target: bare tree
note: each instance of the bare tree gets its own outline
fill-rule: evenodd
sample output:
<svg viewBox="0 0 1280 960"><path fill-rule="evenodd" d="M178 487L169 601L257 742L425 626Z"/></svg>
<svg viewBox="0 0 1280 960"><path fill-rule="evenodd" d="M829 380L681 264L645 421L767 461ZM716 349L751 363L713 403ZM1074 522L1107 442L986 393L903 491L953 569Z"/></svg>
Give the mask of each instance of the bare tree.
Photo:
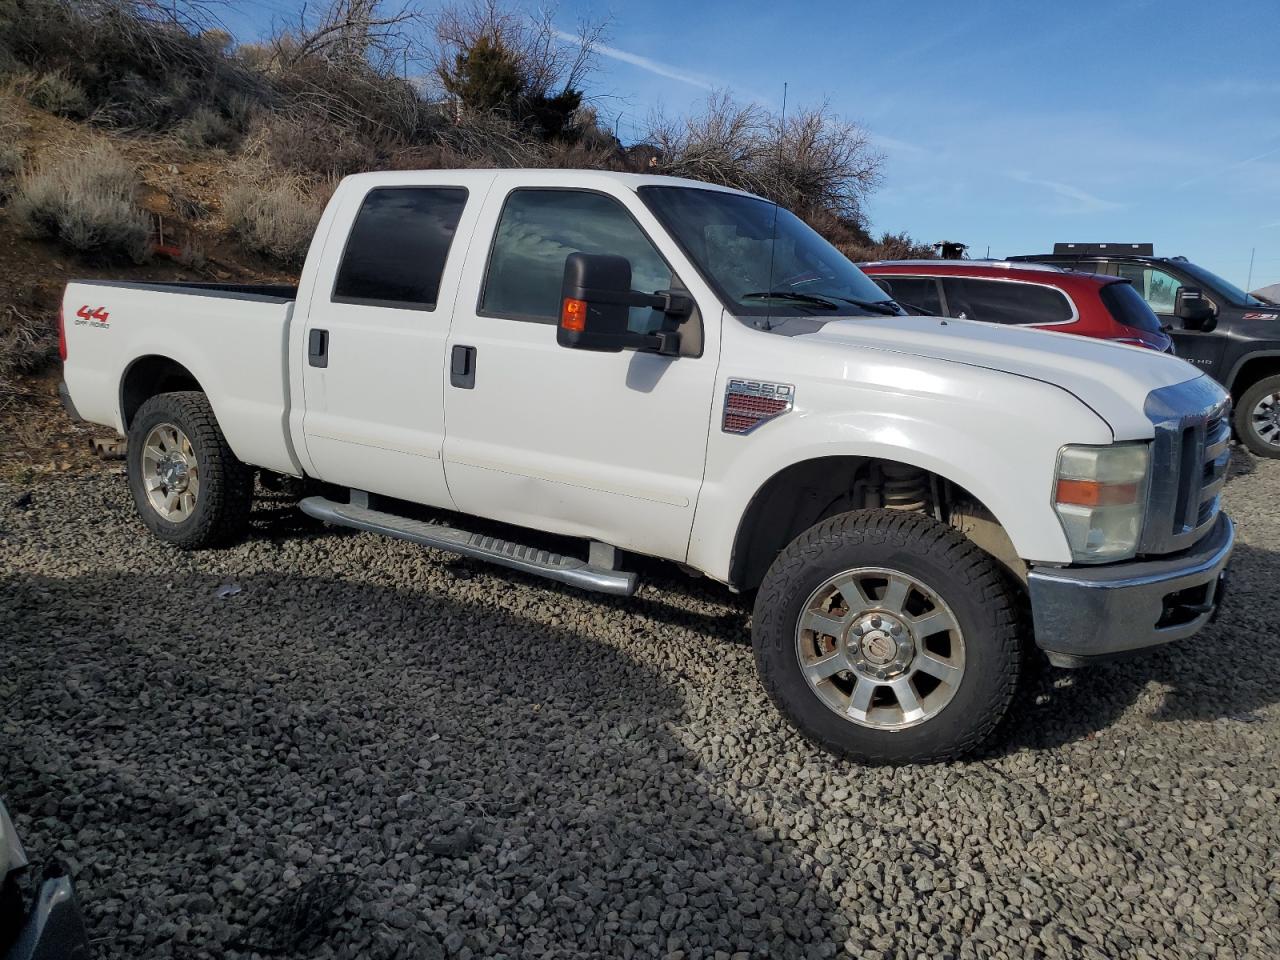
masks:
<svg viewBox="0 0 1280 960"><path fill-rule="evenodd" d="M737 104L726 91L712 92L701 112L675 122L660 114L650 116L647 138L658 150L656 167L660 172L718 183L754 192L782 203L810 219L824 218L860 226L864 221L863 202L879 182L883 156L872 147L868 133L858 125L836 118L827 104L802 109L783 119L756 104Z"/></svg>

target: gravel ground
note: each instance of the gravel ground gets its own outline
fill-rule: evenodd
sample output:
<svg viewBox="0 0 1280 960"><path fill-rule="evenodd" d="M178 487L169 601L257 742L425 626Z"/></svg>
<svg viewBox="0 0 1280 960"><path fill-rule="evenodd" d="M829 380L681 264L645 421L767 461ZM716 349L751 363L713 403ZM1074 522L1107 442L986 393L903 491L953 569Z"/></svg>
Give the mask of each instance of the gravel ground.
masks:
<svg viewBox="0 0 1280 960"><path fill-rule="evenodd" d="M1224 617L1195 640L1137 660L1073 674L1045 671L1002 740L972 761L900 770L843 765L805 745L775 718L753 674L745 605L716 587L658 566L632 602L598 597L371 536L325 532L277 500L260 504L251 541L229 550L184 556L145 537L120 476L48 479L32 490L0 485L0 787L32 856L68 859L103 957L245 956L279 946L299 956L378 957L498 956L699 957L1274 957L1280 954L1280 635L1280 553L1280 464L1238 455L1227 498L1242 535ZM284 938L301 898L329 885L349 893L310 940Z"/></svg>

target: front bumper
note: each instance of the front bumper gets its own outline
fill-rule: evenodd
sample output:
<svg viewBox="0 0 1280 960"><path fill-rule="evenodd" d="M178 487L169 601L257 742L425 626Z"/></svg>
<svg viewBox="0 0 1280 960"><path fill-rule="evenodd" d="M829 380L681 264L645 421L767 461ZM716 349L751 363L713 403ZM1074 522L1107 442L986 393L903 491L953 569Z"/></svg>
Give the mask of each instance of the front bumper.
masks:
<svg viewBox="0 0 1280 960"><path fill-rule="evenodd" d="M1078 666L1093 660L1182 639L1199 631L1214 614L1221 595L1221 582L1234 545L1234 526L1223 512L1208 533L1190 549L1155 560L1135 561L1099 567L1033 568L1027 576L1036 641L1056 666Z"/></svg>

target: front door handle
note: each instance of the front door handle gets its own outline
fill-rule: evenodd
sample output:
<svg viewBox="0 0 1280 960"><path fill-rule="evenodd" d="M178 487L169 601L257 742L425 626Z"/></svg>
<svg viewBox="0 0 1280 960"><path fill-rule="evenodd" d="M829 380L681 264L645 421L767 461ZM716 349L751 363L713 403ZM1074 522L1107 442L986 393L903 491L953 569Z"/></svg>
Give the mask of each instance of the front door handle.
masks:
<svg viewBox="0 0 1280 960"><path fill-rule="evenodd" d="M308 362L312 367L327 368L328 356L329 332L323 329L313 328L309 331L308 346Z"/></svg>
<svg viewBox="0 0 1280 960"><path fill-rule="evenodd" d="M454 345L451 352L450 373L450 381L453 386L465 389L473 389L475 385L476 355L476 348L472 346Z"/></svg>

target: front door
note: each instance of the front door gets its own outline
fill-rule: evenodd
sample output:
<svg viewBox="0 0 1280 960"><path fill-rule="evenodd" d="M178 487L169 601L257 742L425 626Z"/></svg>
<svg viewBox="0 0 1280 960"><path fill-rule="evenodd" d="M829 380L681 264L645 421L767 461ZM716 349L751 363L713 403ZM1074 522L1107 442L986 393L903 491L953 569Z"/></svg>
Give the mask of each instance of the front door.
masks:
<svg viewBox="0 0 1280 960"><path fill-rule="evenodd" d="M306 320L304 373L305 413L302 433L316 476L328 482L435 506L450 507L442 460L444 425L443 392L446 341L465 248L453 242L461 224L475 219L474 211L464 218L469 204L477 207L483 197L470 198L462 186L382 186L349 195L334 222L353 223L349 236L329 238L319 275L337 277L331 289L316 289Z"/></svg>
<svg viewBox="0 0 1280 960"><path fill-rule="evenodd" d="M1225 338L1218 334L1185 327L1185 322L1174 313L1176 294L1180 286L1200 286L1192 280L1182 278L1163 268L1147 264L1118 262L1114 264L1117 274L1129 280L1160 319L1167 326L1174 341L1176 354L1210 375L1216 375L1223 356ZM1212 295L1206 289L1204 295L1212 301ZM1216 304L1220 311L1225 304Z"/></svg>
<svg viewBox="0 0 1280 960"><path fill-rule="evenodd" d="M632 287L649 293L681 283L671 266L684 260L633 193L518 187L500 177L491 192L477 235L494 237L489 255L470 259L450 334L450 347L459 362L446 393L445 466L450 492L459 510L508 522L606 542L622 548L673 559L684 559L703 472L718 350L719 308L704 322L714 301L703 287L695 291L697 333L685 338L686 356L666 357L633 351L605 353L559 347L556 336L564 262L572 252L621 254L632 263ZM635 330L653 329L663 315L635 307L631 323ZM649 237L663 236L662 252Z"/></svg>

